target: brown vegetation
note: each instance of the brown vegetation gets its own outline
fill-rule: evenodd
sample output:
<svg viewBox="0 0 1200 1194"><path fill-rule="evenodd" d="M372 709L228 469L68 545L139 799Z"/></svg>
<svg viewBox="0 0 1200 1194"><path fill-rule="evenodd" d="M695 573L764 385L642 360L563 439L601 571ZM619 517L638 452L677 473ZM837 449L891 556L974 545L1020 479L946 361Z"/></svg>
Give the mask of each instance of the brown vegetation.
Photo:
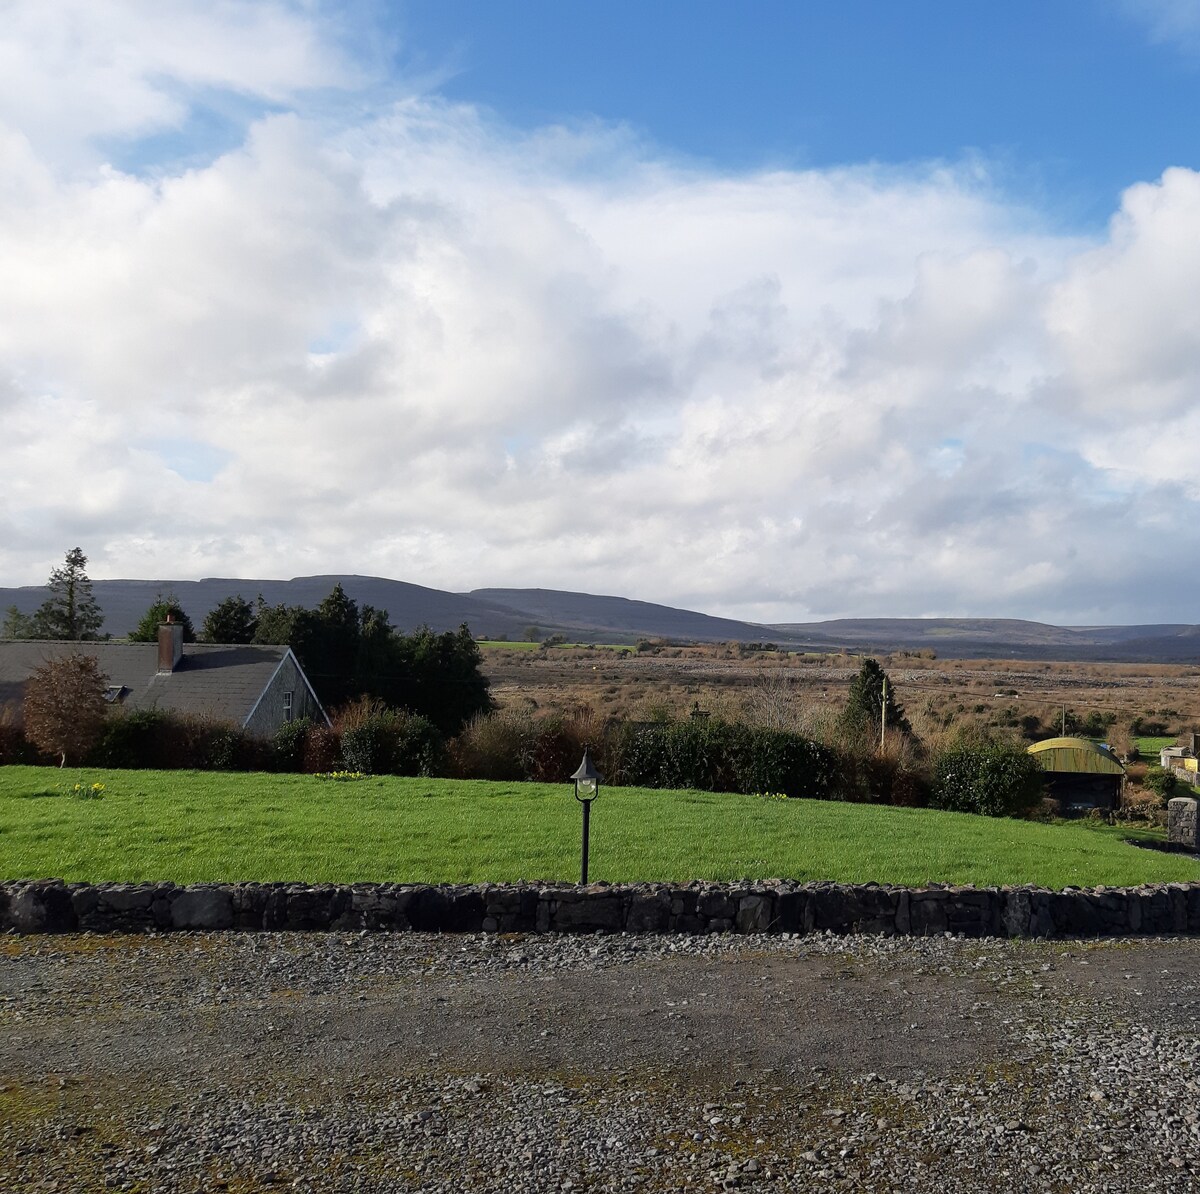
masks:
<svg viewBox="0 0 1200 1194"><path fill-rule="evenodd" d="M647 720L687 714L696 704L717 716L800 730L806 722L840 711L863 657L738 650L726 644L679 647L658 645L632 654L593 648L555 648L525 652L492 647L484 651L484 668L500 707L563 713L586 707L601 715ZM915 727L920 720L922 738L940 728L988 727L1033 740L1060 733L1065 704L1069 728L1094 714L1118 735L1137 720L1162 723L1165 733L1175 735L1200 724L1200 665L1067 663L991 660L940 660L899 653L879 657Z"/></svg>
<svg viewBox="0 0 1200 1194"><path fill-rule="evenodd" d="M497 648L484 650L484 668L501 711L528 721L564 716L653 721L701 713L758 726L795 731L835 747L861 763L858 788L905 804L923 753L935 757L957 741L985 736L1027 743L1061 734L1065 717L1067 731L1106 739L1121 757L1133 757L1136 734L1178 736L1200 726L1200 665L935 659L930 652L900 652L879 657L912 724L915 741L895 734L880 752L877 741L850 742L839 718L862 656L806 654L747 649L739 644L676 646L650 642L629 653L589 648L555 648L521 652ZM1142 788L1145 767L1130 768L1126 804L1130 815L1158 822L1162 817L1162 797Z"/></svg>
<svg viewBox="0 0 1200 1194"><path fill-rule="evenodd" d="M25 687L23 711L25 737L37 748L60 756L60 767L70 759L79 760L98 740L108 709L106 698L107 679L100 671L96 657L84 654L72 654L51 659L33 671Z"/></svg>

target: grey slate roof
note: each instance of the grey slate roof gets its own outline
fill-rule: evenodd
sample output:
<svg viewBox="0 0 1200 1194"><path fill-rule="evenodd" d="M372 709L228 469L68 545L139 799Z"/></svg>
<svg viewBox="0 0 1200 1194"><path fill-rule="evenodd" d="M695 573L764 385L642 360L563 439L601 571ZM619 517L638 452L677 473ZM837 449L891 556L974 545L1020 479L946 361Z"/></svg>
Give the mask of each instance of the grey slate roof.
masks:
<svg viewBox="0 0 1200 1194"><path fill-rule="evenodd" d="M290 649L283 646L186 644L174 672L158 675L158 643L109 643L0 640L0 705L22 701L24 683L34 670L56 656L84 653L96 657L110 684L128 689L120 704L127 709L159 708L180 713L199 715L243 725Z"/></svg>

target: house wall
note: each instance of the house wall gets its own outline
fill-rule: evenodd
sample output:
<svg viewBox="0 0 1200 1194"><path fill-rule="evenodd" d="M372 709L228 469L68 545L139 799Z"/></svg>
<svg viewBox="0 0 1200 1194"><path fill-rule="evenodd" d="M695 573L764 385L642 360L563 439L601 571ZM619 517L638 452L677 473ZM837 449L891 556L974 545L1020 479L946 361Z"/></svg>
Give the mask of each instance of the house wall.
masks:
<svg viewBox="0 0 1200 1194"><path fill-rule="evenodd" d="M323 723L325 718L317 702L312 696L293 655L288 653L244 728L252 735L265 738L273 736L288 719L284 693L292 692L291 721L306 717Z"/></svg>

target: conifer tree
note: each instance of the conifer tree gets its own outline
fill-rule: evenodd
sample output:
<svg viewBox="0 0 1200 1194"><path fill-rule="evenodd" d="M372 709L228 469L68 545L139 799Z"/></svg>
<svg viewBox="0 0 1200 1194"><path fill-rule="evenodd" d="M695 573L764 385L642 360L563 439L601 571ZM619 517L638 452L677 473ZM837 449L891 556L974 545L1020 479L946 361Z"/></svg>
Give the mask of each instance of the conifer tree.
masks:
<svg viewBox="0 0 1200 1194"><path fill-rule="evenodd" d="M888 688L887 713L886 719L888 728L894 728L906 734L911 734L912 730L903 708L896 699L895 690L884 670L874 658L868 658L863 662L857 675L852 680L846 706L842 715L843 725L859 730L872 729L878 735L883 708L883 692L885 682Z"/></svg>
<svg viewBox="0 0 1200 1194"><path fill-rule="evenodd" d="M46 583L51 595L33 615L30 638L81 641L94 641L101 637L99 632L104 620L103 614L92 593L92 583L86 573L87 558L79 547L67 551L63 566L54 569Z"/></svg>
<svg viewBox="0 0 1200 1194"><path fill-rule="evenodd" d="M202 639L208 643L233 644L247 644L254 641L258 623L253 604L240 596L233 595L220 602L205 616L202 627Z"/></svg>
<svg viewBox="0 0 1200 1194"><path fill-rule="evenodd" d="M159 593L154 603L149 607L136 628L128 635L130 642L156 642L158 638L158 627L169 619L183 627L183 640L186 644L196 642L196 637L191 619L182 608L176 595L172 594L163 595Z"/></svg>

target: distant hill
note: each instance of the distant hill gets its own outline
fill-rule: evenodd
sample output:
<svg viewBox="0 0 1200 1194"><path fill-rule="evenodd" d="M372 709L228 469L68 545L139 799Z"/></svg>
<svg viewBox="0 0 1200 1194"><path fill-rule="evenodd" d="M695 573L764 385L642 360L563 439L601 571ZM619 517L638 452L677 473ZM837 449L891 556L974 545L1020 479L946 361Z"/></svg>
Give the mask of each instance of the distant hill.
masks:
<svg viewBox="0 0 1200 1194"><path fill-rule="evenodd" d="M695 642L732 641L765 641L777 636L768 627L626 598L541 589L488 588L472 590L468 596L481 601L523 611L529 622L543 627L552 625L591 634L606 633L624 638L649 637Z"/></svg>
<svg viewBox="0 0 1200 1194"><path fill-rule="evenodd" d="M105 615L104 631L118 637L130 632L160 594L174 594L199 631L201 621L212 608L231 595L254 602L260 594L267 603L316 607L339 582L354 601L387 610L394 626L407 631L425 624L438 631L456 628L465 621L475 633L519 637L531 621L527 614L497 607L471 597L389 579L351 575L320 575L287 580L208 578L197 581L148 580L93 580L93 592ZM47 597L45 586L0 589L0 611L14 604L24 613L32 613Z"/></svg>
<svg viewBox="0 0 1200 1194"><path fill-rule="evenodd" d="M521 638L529 626L578 641L632 641L644 637L686 642L743 641L773 642L784 648L883 654L895 650L934 649L941 657L1200 663L1200 626L1183 624L1065 627L1014 619L842 619L820 622L759 625L627 598L542 589L487 588L455 593L379 577L331 574L280 580L209 578L197 581L145 580L94 580L94 593L105 615L105 631L118 637L129 633L160 594L174 594L198 628L209 609L233 594L254 602L260 594L267 602L315 607L339 582L354 601L387 610L394 625L407 632L425 624L438 631L454 629L465 622L477 636ZM44 585L0 589L0 612L12 605L31 614L48 595Z"/></svg>
<svg viewBox="0 0 1200 1194"><path fill-rule="evenodd" d="M777 624L772 628L791 637L834 639L847 644L888 642L906 646L937 646L938 642L947 639L1014 644L1074 644L1080 641L1074 630L1041 623L1015 619L888 619L838 619L812 623Z"/></svg>
<svg viewBox="0 0 1200 1194"><path fill-rule="evenodd" d="M841 619L822 622L777 624L768 628L786 639L802 639L817 644L875 651L932 649L947 657L997 657L1064 660L1200 662L1200 627L1186 624L1066 627L1015 619L973 619Z"/></svg>

